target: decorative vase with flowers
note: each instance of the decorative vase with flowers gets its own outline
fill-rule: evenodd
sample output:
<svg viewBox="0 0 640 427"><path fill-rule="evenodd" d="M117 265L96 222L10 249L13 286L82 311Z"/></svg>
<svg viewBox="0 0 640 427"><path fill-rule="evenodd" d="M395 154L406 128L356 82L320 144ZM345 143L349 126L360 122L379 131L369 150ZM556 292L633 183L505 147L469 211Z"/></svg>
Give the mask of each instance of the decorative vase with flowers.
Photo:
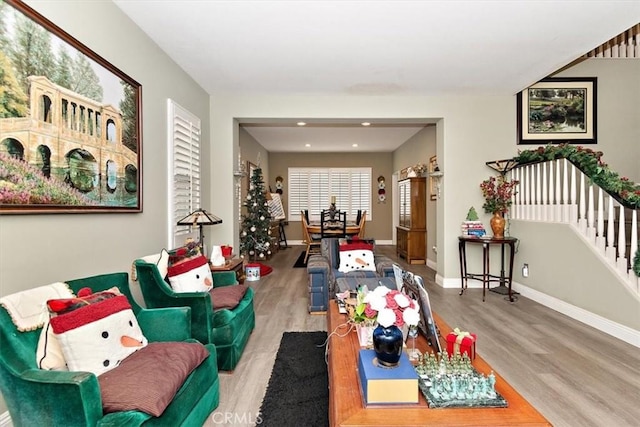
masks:
<svg viewBox="0 0 640 427"><path fill-rule="evenodd" d="M498 176L493 176L488 179L483 181L480 185L481 190L485 200L483 207L486 213L492 213L493 215L490 222L494 237L503 239L506 222L504 215L512 204L514 195L517 194L516 186L519 184L519 180L508 180L502 175Z"/></svg>
<svg viewBox="0 0 640 427"><path fill-rule="evenodd" d="M386 367L393 367L397 366L402 352L404 337L401 329L404 325L413 326L417 325L419 321L419 303L400 291L390 289L382 285L369 292L365 285L358 290L358 303L355 308L353 318L354 322L371 325L377 324L372 334L373 347L378 363Z"/></svg>

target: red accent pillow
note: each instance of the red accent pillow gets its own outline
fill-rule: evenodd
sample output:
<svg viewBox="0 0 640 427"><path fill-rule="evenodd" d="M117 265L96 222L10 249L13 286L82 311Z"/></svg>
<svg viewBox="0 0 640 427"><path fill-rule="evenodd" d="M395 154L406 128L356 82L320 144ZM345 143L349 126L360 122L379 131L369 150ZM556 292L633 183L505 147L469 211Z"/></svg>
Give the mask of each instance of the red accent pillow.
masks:
<svg viewBox="0 0 640 427"><path fill-rule="evenodd" d="M209 292L211 297L213 310L228 309L232 309L237 306L244 296L248 288L248 286L244 284L240 284L236 285L233 285L214 288Z"/></svg>

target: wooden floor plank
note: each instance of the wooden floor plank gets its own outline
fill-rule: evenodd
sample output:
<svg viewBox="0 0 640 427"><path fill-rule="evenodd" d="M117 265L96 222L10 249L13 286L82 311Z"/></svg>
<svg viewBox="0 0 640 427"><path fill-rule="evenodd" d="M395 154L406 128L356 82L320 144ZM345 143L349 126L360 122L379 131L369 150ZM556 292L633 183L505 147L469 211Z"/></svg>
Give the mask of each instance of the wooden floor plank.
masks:
<svg viewBox="0 0 640 427"><path fill-rule="evenodd" d="M482 289L467 289L462 297L458 295L459 289L443 289L434 283L435 272L424 265L409 265L395 257L395 246L377 246L376 250L397 261L404 268L424 277L433 309L452 327L458 327L478 334L477 351L520 393L555 426L640 427L640 351L635 347L521 296L511 304L504 296L488 292L486 302L482 302ZM230 374L221 373L221 402L205 425L209 427L222 425L249 426L255 425L283 331L326 331L326 316L308 314L308 283L305 268L291 268L304 246L294 246L276 253L267 263L274 269L272 273L256 282L247 282L255 291L256 327L234 372Z"/></svg>

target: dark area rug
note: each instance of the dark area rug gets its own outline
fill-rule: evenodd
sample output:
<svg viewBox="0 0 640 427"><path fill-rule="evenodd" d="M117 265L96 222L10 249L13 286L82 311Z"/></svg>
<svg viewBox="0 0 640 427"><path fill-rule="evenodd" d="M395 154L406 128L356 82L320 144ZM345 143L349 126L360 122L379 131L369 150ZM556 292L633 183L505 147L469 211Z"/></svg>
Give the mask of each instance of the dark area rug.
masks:
<svg viewBox="0 0 640 427"><path fill-rule="evenodd" d="M293 267L294 268L305 268L307 265L304 261L306 253L306 251L302 251L302 252L296 261Z"/></svg>
<svg viewBox="0 0 640 427"><path fill-rule="evenodd" d="M325 360L325 342L327 338L327 332L284 332L269 382L260 410L260 426L290 426L294 427L305 426L328 426L328 402L329 398L327 366Z"/></svg>

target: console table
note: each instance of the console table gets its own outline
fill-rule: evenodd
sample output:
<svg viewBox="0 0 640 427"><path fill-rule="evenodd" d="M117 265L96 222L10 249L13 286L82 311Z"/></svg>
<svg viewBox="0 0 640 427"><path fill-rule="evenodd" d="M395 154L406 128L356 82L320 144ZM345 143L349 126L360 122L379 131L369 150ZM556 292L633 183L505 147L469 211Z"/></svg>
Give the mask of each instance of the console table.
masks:
<svg viewBox="0 0 640 427"><path fill-rule="evenodd" d="M498 293L508 295L509 301L513 302L512 280L513 268L515 253L515 245L519 240L514 237L509 237L497 238L491 237L459 236L459 251L461 278L461 287L460 296L467 287L467 279L481 280L483 283L483 301L485 301L485 289L494 290L489 288L490 282L499 282L502 289L507 289L507 283L509 289L505 292L498 291ZM482 274L476 273L469 273L467 267L466 244L482 244L483 270ZM493 245L499 245L501 250L501 270L499 276L490 274L490 247ZM505 246L509 247L510 251L508 275L505 275Z"/></svg>
<svg viewBox="0 0 640 427"><path fill-rule="evenodd" d="M445 426L485 426L489 425L508 426L552 426L547 420L493 369L496 380L496 389L508 402L508 408L429 408L423 395L419 392L419 403L387 406L380 405L364 407L357 372L359 345L355 329L348 333L347 315L339 313L336 300L329 302L327 314L327 325L330 338L328 342L329 416L331 426L427 426L432 425ZM473 362L473 366L481 373L487 375L493 370L478 354ZM452 329L434 312L434 318L442 336L446 336ZM431 351L424 337L420 335L415 346L423 352ZM441 337L443 348L447 345Z"/></svg>

